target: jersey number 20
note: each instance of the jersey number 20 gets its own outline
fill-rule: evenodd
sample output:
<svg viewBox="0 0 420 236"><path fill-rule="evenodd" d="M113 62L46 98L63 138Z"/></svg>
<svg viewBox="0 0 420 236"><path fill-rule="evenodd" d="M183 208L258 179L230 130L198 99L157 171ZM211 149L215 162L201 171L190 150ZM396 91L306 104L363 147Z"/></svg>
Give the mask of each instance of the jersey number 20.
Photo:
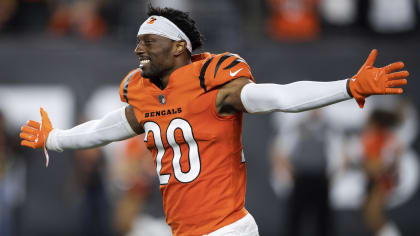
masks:
<svg viewBox="0 0 420 236"><path fill-rule="evenodd" d="M198 146L194 138L191 125L185 120L178 118L171 121L166 131L167 140L173 151L174 155L172 161L173 170L175 178L180 182L185 183L191 182L199 176L201 168L201 164ZM147 142L149 132L153 133L154 142L157 149L156 164L156 170L159 178L160 184L164 185L169 183L170 174L161 174L162 165L162 161L165 151L162 140L160 127L157 123L149 121L144 124L145 133L145 137L144 141ZM175 140L175 132L177 129L181 129L185 140L189 148L188 158L189 156L189 164L190 168L188 172L183 172L181 167L180 160L182 155L180 146Z"/></svg>

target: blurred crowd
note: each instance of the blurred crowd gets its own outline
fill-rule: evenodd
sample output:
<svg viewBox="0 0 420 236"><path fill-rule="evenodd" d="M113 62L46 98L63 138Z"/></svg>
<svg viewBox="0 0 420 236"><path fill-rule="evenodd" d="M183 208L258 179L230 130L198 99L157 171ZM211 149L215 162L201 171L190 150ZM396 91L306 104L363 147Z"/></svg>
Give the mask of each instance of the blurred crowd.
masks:
<svg viewBox="0 0 420 236"><path fill-rule="evenodd" d="M25 182L25 161L22 154L24 152L19 148L18 139L10 134L10 130L7 129L8 125L4 116L1 112L0 115L0 213L0 235L16 235L14 234L19 226L17 223L19 218L19 209L21 208L26 196Z"/></svg>
<svg viewBox="0 0 420 236"><path fill-rule="evenodd" d="M17 33L38 32L47 32L53 35L60 36L77 35L88 40L97 40L109 35L120 35L125 33L127 28L134 27L145 14L146 5L150 2L155 5L173 7L191 12L195 15L199 15L202 11L213 12L210 17L225 17L235 25L240 25L241 30L255 32L253 29L260 29L275 39L284 40L312 40L318 38L326 28L333 27L343 28L356 27L362 30L384 34L397 34L413 32L419 30L420 0L414 0L288 0L244 1L234 0L228 1L214 0L211 4L189 0L179 1L171 1L159 0L149 1L127 0L122 2L109 0L1 0L0 5L0 33L11 32ZM267 27L260 27L263 23ZM205 26L210 30L214 28ZM219 33L216 29L213 33Z"/></svg>
<svg viewBox="0 0 420 236"><path fill-rule="evenodd" d="M71 33L75 33L86 39L91 40L99 39L108 33L108 24L112 23L113 19L112 13L108 14L113 7L109 4L113 1L93 0L6 0L0 2L0 31L9 32L33 32L46 31L54 35L60 36L64 36Z"/></svg>
<svg viewBox="0 0 420 236"><path fill-rule="evenodd" d="M281 39L289 39L308 40L316 38L321 34L323 26L342 27L356 26L363 30L369 31L382 34L396 34L413 32L418 29L419 1L413 0L401 0L397 1L383 0L303 0L299 1L287 0L269 0L269 8L270 16L268 20L269 32L273 37Z"/></svg>
<svg viewBox="0 0 420 236"><path fill-rule="evenodd" d="M395 207L395 197L399 196L399 204L413 194L419 181L410 184L407 176L414 173L418 174L418 169L407 167L406 163L415 162L414 166L418 166L418 155L412 156L413 150L413 137L417 135L417 112L415 107L405 99L389 98L371 99L370 107L362 113L356 110L350 119L340 120L337 108L341 107L348 110L352 110L350 102L298 114L289 114L281 113L273 115L273 123L277 134L273 140L271 154L272 168L272 185L279 197L284 197L288 199L287 223L283 227L287 228L287 235L307 235L308 227L308 222L313 222L314 229L312 235L336 235L335 227L336 223L332 214L334 208L352 208L360 210L359 216L362 220L363 226L371 235L380 236L398 236L402 235L394 221L387 212L390 206ZM402 185L411 185L411 189L401 190ZM356 174L360 179L349 175L349 173ZM350 182L354 179L354 187ZM343 190L340 194L338 188ZM349 207L348 203L355 205Z"/></svg>

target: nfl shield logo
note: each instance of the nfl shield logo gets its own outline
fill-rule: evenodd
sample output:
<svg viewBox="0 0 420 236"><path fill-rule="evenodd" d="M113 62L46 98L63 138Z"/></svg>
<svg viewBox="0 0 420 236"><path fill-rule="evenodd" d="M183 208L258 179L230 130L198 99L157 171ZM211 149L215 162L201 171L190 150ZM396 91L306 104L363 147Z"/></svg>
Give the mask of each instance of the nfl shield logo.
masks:
<svg viewBox="0 0 420 236"><path fill-rule="evenodd" d="M164 95L162 94L158 96L158 99L161 104L166 104L166 99Z"/></svg>

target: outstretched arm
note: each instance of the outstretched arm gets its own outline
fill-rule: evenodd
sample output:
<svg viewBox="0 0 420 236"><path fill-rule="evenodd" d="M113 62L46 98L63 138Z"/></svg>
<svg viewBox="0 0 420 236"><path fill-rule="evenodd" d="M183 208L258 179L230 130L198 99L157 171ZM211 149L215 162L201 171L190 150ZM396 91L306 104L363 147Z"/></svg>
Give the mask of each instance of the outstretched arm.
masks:
<svg viewBox="0 0 420 236"><path fill-rule="evenodd" d="M410 74L406 71L400 71L405 65L401 62L393 63L380 69L373 66L378 51L373 49L368 58L357 74L350 79L330 82L324 82L302 81L284 85L274 84L257 84L253 83L246 78L239 78L223 86L219 91L216 101L217 111L222 115L227 115L238 111L242 111L252 113L264 113L276 111L289 112L299 112L321 107L349 99L354 97L362 109L366 97L376 94L400 94L404 91L400 87L407 83L406 78Z"/></svg>
<svg viewBox="0 0 420 236"><path fill-rule="evenodd" d="M48 150L61 151L65 149L85 149L105 145L111 142L127 139L143 132L144 132L142 128L135 117L134 112L131 106L127 106L106 114L102 119L89 121L67 130L53 129L50 121L46 112L41 108L42 123L41 124L35 121L29 121L26 126L22 126L20 137L23 139L21 145L33 148L42 148L45 146Z"/></svg>

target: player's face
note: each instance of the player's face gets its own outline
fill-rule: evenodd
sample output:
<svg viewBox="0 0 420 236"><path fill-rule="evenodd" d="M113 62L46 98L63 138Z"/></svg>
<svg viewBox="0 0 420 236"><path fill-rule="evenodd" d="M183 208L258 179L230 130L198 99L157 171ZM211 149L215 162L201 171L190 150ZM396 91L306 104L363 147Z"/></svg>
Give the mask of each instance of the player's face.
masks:
<svg viewBox="0 0 420 236"><path fill-rule="evenodd" d="M142 76L146 78L153 79L159 79L171 72L174 66L174 57L173 53L174 45L174 41L170 39L157 35L149 34L145 34L137 37L138 42L136 47L135 52L139 57L140 63L139 67L142 69Z"/></svg>

